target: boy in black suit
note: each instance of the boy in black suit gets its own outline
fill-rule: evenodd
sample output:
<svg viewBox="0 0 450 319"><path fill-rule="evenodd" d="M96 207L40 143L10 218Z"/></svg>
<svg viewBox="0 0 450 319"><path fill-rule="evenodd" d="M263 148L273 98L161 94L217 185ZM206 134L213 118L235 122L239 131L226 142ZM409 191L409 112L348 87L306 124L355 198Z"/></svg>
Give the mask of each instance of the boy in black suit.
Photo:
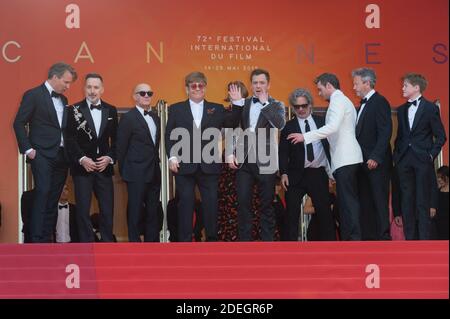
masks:
<svg viewBox="0 0 450 319"><path fill-rule="evenodd" d="M427 85L427 81L421 74L410 73L403 76L403 97L408 101L398 108L398 129L393 158L397 171L399 184L404 233L407 240L413 240L417 238L421 240L429 240L431 225L430 209L431 203L430 179L433 173L433 163L447 139L437 106L424 98L422 94ZM416 224L417 223L418 234L416 238Z"/></svg>

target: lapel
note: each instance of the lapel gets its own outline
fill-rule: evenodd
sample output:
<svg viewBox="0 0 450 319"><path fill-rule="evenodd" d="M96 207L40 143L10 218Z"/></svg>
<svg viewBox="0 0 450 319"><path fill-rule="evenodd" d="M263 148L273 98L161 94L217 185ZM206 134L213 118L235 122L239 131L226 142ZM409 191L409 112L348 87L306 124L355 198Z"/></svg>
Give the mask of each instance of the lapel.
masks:
<svg viewBox="0 0 450 319"><path fill-rule="evenodd" d="M150 130L146 121L143 116L137 108L136 107L134 108L135 116L140 126L144 129L147 134L148 138L149 138L151 143L153 144L153 140L151 136Z"/></svg>
<svg viewBox="0 0 450 319"><path fill-rule="evenodd" d="M245 127L242 128L245 129L249 128L250 124L250 113L251 103L252 99L250 98L245 100L243 114L243 123Z"/></svg>
<svg viewBox="0 0 450 319"><path fill-rule="evenodd" d="M62 127L64 130L67 126L68 109L68 107L66 107L67 103L68 102L63 100L63 106L64 104L63 111Z"/></svg>
<svg viewBox="0 0 450 319"><path fill-rule="evenodd" d="M372 106L373 99L377 93L376 91L368 100L365 105L364 109L361 111L361 106L358 112L362 112L357 123L356 128L356 134L358 137L361 132L362 127L362 123L364 120L365 116L367 113L367 109Z"/></svg>
<svg viewBox="0 0 450 319"><path fill-rule="evenodd" d="M151 116L155 124L156 128L155 139L155 141L154 144L152 138L151 141L154 145L155 147L159 144L160 134L160 122L154 111L152 111L151 114Z"/></svg>
<svg viewBox="0 0 450 319"><path fill-rule="evenodd" d="M96 133L95 126L87 103L85 99L80 106L80 108L79 109L83 116L86 120L91 131L93 135L93 137L97 139L98 137Z"/></svg>
<svg viewBox="0 0 450 319"><path fill-rule="evenodd" d="M102 116L101 119L101 123L99 133L99 137L101 137L106 128L107 124L108 124L109 108L107 108L104 104L101 109ZM102 101L101 103L103 104Z"/></svg>
<svg viewBox="0 0 450 319"><path fill-rule="evenodd" d="M60 127L55 108L53 101L47 88L44 83L41 87L42 89L42 93L44 97L46 104L47 111L52 122L58 127Z"/></svg>
<svg viewBox="0 0 450 319"><path fill-rule="evenodd" d="M425 100L423 96L420 98L420 102L416 113L414 119L413 124L411 130L412 132L417 127L418 123L419 122L421 117L423 116L424 112L424 108Z"/></svg>
<svg viewBox="0 0 450 319"><path fill-rule="evenodd" d="M409 109L407 105L405 104L402 110L403 114L402 115L401 113L399 117L403 118L404 124L406 128L406 130L409 134L411 131L411 129L409 125L408 111Z"/></svg>
<svg viewBox="0 0 450 319"><path fill-rule="evenodd" d="M214 112L215 112L215 110L210 103L205 100L204 99L203 113L201 122L201 126L202 130L205 128ZM208 111L211 110L213 111Z"/></svg>
<svg viewBox="0 0 450 319"><path fill-rule="evenodd" d="M256 125L256 126L255 130L257 128L263 127L266 125L263 125L264 121L267 121L265 117L262 114L262 112L260 112ZM270 97L268 99L269 104L275 101L274 100L274 99Z"/></svg>
<svg viewBox="0 0 450 319"><path fill-rule="evenodd" d="M191 125L195 125L194 120L194 118L191 109L189 99L184 102L185 106L182 109L184 113L185 111L185 116L184 118L188 120L190 124Z"/></svg>

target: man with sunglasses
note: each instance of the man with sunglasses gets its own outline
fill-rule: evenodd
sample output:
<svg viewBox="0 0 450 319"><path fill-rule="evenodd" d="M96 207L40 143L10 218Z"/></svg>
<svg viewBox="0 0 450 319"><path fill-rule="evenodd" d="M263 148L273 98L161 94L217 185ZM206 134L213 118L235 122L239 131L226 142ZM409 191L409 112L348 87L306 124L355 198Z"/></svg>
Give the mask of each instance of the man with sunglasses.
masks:
<svg viewBox="0 0 450 319"><path fill-rule="evenodd" d="M336 180L337 194L341 219L340 227L342 240L361 240L360 211L358 192L357 175L360 165L363 161L362 152L355 135L355 127L357 115L356 110L348 97L346 97L340 89L339 81L335 74L328 73L323 73L316 78L314 82L317 86L319 95L329 103L324 126L316 130L312 130L303 134L297 133L290 133L287 138L291 143L295 144L303 142L307 145L321 139L328 139L330 147L331 163L331 169Z"/></svg>
<svg viewBox="0 0 450 319"><path fill-rule="evenodd" d="M297 242L299 235L299 218L302 200L305 194L311 197L315 211L313 218L317 219L318 231L318 240L335 240L335 228L329 201L329 181L328 176L330 157L328 140L323 139L307 145L303 143L291 144L286 137L293 133L303 133L323 127L325 123L324 117L312 115L313 99L309 91L305 89L296 89L290 94L289 99L295 117L287 122L281 133L279 149L279 165L281 177L281 184L285 191L288 219L288 240Z"/></svg>
<svg viewBox="0 0 450 319"><path fill-rule="evenodd" d="M84 89L85 99L73 105L70 109L68 116L68 124L66 130L66 141L70 164L71 174L73 178L77 208L76 215L80 242L94 242L95 238L92 229L90 214L92 191L98 200L100 215L100 233L102 242L113 242L113 222L114 200L114 190L112 178L116 159L116 142L118 119L116 108L101 99L104 92L103 77L95 73L86 74Z"/></svg>
<svg viewBox="0 0 450 319"><path fill-rule="evenodd" d="M207 80L204 74L200 72L194 72L187 75L185 79L185 87L188 99L170 106L165 139L167 154L169 158L169 168L175 176L176 188L179 196L178 207L178 240L184 242L192 242L193 226L193 216L195 201L195 186L197 185L200 192L203 217L207 241L217 241L218 183L222 162L216 137L209 134L202 135L206 130L211 129L219 133L224 125L225 117L225 110L223 105L210 102L205 99ZM204 153L205 146L212 143L216 148ZM206 159L204 155L211 156L212 161ZM187 138L183 140L182 135L184 131Z"/></svg>
<svg viewBox="0 0 450 319"><path fill-rule="evenodd" d="M118 130L117 152L118 154L119 168L122 178L127 183L128 199L127 216L129 242L141 242L139 222L144 209L144 242L159 242L158 205L159 201L161 177L159 152L160 128L160 120L156 113L150 109L153 93L149 84L143 83L137 85L132 93L135 101L135 107L121 117Z"/></svg>

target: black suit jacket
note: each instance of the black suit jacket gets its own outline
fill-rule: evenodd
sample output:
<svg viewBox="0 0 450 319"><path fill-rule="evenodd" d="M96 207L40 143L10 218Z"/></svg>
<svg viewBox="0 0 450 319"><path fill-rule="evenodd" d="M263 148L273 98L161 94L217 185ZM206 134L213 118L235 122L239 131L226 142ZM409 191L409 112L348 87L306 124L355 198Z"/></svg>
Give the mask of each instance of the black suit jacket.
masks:
<svg viewBox="0 0 450 319"><path fill-rule="evenodd" d="M131 110L122 116L119 123L117 141L117 156L119 163L119 170L124 181L131 182L143 182L148 183L152 181L155 174L160 177L159 161L160 120L156 113L152 111L151 116L156 126L156 143L153 142L147 123L139 111L136 107Z"/></svg>
<svg viewBox="0 0 450 319"><path fill-rule="evenodd" d="M432 162L439 153L446 140L446 134L440 116L438 107L434 104L426 99L422 96L413 123L412 129L410 129L408 118L408 104L406 103L398 108L398 131L395 143L394 156L394 163L397 164L406 152L409 147L422 162Z"/></svg>
<svg viewBox="0 0 450 319"><path fill-rule="evenodd" d="M165 138L166 148L168 158L172 157L171 152L173 146L181 140L180 135L174 140L170 140L170 135L173 130L181 127L189 132L190 142L190 154L188 163L181 160L178 174L182 175L195 173L199 164L204 173L209 174L220 174L222 161L221 154L213 154L217 157L214 163L205 163L203 157L194 164L194 153L193 149L194 141L201 142L201 150L203 151L204 146L212 141L214 137L208 136L206 140L202 140L201 136L206 129L210 128L214 128L220 131L224 126L227 115L224 108L221 104L214 103L204 100L203 113L199 139L195 138L194 129L195 124L191 110L189 100L188 100L171 105L169 108L168 123L167 121ZM183 149L180 154L175 154L172 156L182 157ZM195 154L197 156L201 154Z"/></svg>
<svg viewBox="0 0 450 319"><path fill-rule="evenodd" d="M392 159L392 153L390 144L390 140L392 133L392 127L391 110L389 102L381 95L376 91L369 99L363 109L356 127L356 137L361 148L363 155L364 162L370 159L374 160L379 164L390 163Z"/></svg>
<svg viewBox="0 0 450 319"><path fill-rule="evenodd" d="M58 120L56 111L51 96L44 83L36 88L28 90L24 94L14 121L13 125L20 151L23 155L29 149L33 148L39 153L49 158L56 157L60 146L62 130L65 128L67 120L67 108L64 106L62 126L60 126ZM62 105L67 105L67 97L61 96ZM28 133L25 127L29 123L29 128Z"/></svg>
<svg viewBox="0 0 450 319"><path fill-rule="evenodd" d="M283 103L270 97L268 98L269 105L262 108L256 124L255 130L256 148L252 148L248 143L248 138L245 137L245 132L250 128L250 113L252 102L252 98L246 99L243 106L232 105L232 115L229 126L234 128L239 127L244 131L243 135L237 137L237 141L235 147L228 147L237 151L238 163L240 150L244 151L244 159L248 158L249 152L252 152L256 159L256 163L260 170L260 172L264 171L267 173L275 173L278 169L278 163L276 163L277 168L273 171L272 163L262 163L259 157L258 142L260 129L265 129L265 154L275 154L277 162L278 160L278 145L274 135L269 134L272 128L283 129L286 123L285 116L285 107ZM242 159L239 164L242 164Z"/></svg>
<svg viewBox="0 0 450 319"><path fill-rule="evenodd" d="M304 143L293 144L286 138L292 133L302 133L296 116L294 118L287 122L285 127L281 132L279 150L279 166L280 174L288 174L290 185L295 185L299 183L304 173L305 153L305 148ZM330 160L329 144L327 139L322 139L321 142L325 152L329 164ZM324 117L320 116L312 115L317 128L324 126L325 122Z"/></svg>
<svg viewBox="0 0 450 319"><path fill-rule="evenodd" d="M72 175L85 175L89 174L79 162L82 157L86 156L94 160L102 156L110 156L115 163L116 160L116 141L118 120L117 111L115 107L103 101L101 102L102 108L102 115L99 135L97 136L92 116L86 99L75 104L69 108L67 124L65 131L65 141L67 153L70 161ZM114 173L113 164L110 164L102 173L111 177Z"/></svg>

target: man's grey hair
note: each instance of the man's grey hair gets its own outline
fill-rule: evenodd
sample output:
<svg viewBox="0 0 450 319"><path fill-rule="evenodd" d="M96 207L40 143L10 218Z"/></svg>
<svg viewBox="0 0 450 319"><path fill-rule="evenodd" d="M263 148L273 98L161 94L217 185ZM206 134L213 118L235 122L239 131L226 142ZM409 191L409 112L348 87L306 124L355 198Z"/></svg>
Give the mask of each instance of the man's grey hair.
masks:
<svg viewBox="0 0 450 319"><path fill-rule="evenodd" d="M301 88L296 88L289 96L289 102L291 106L295 105L296 103L297 98L302 97L304 97L311 106L315 105L314 104L313 101L313 98L309 90Z"/></svg>
<svg viewBox="0 0 450 319"><path fill-rule="evenodd" d="M362 81L365 82L369 81L370 85L370 87L373 89L375 87L376 81L376 75L374 70L370 68L358 68L352 71L352 78L354 78L356 76L360 76Z"/></svg>

